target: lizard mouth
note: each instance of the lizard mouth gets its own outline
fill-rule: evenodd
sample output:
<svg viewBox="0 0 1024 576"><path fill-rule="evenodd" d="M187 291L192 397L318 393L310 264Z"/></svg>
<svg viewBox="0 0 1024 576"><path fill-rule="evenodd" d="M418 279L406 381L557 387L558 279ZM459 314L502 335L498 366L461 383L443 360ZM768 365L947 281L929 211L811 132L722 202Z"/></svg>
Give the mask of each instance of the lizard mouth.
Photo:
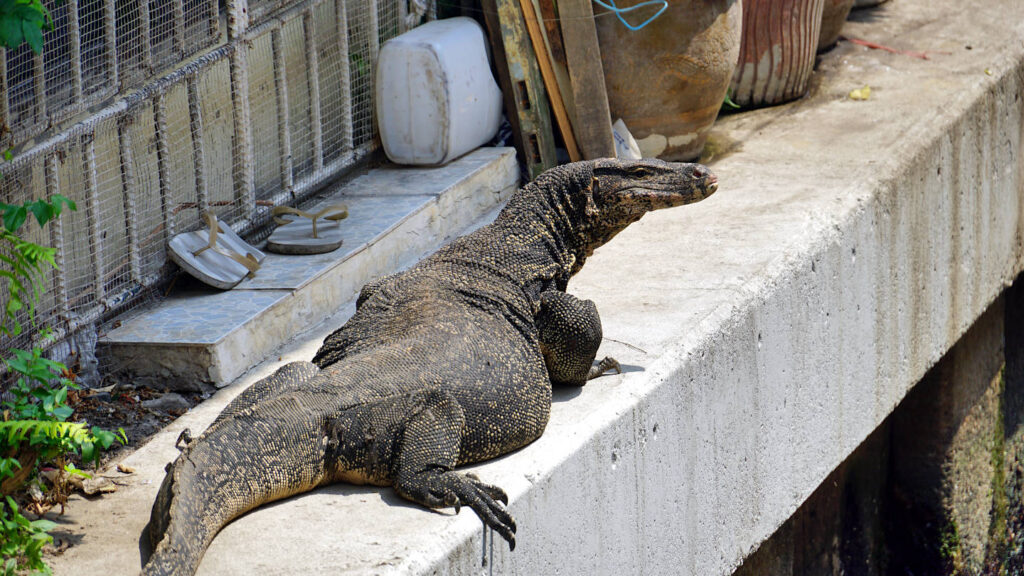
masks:
<svg viewBox="0 0 1024 576"><path fill-rule="evenodd" d="M706 187L708 194L714 193L718 188L718 180L716 175L712 173L707 174Z"/></svg>

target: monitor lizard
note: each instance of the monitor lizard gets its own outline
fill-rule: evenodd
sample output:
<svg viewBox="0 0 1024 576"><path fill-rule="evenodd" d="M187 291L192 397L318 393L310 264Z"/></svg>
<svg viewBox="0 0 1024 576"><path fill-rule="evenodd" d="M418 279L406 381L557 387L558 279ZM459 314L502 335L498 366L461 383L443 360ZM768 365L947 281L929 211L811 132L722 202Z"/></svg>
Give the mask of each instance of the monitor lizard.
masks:
<svg viewBox="0 0 1024 576"><path fill-rule="evenodd" d="M502 489L453 468L510 453L540 437L549 419L552 385L578 386L618 364L608 358L593 366L602 336L596 305L565 293L569 279L595 250L649 211L701 201L717 190L717 179L705 166L654 160L622 161L605 159L568 164L549 170L513 194L494 222L458 239L406 271L382 278L362 288L353 317L327 338L311 362L291 362L238 395L199 438L188 437L160 487L147 529L152 550L143 575L192 575L217 532L231 520L260 505L335 482L392 486L400 496L430 508L469 506L514 549L516 524L505 507L509 500Z"/></svg>

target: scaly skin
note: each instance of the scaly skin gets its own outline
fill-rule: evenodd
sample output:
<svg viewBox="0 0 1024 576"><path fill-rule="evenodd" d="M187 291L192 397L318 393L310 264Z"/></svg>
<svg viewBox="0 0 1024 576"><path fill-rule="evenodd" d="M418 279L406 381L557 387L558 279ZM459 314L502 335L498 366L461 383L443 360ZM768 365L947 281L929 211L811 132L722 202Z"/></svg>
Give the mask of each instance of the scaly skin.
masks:
<svg viewBox="0 0 1024 576"><path fill-rule="evenodd" d="M161 486L148 529L153 552L142 573L149 575L192 575L215 534L232 519L260 505L338 481L394 487L399 495L430 508L469 506L514 547L515 523L502 504L508 501L502 489L453 471L456 466L488 459L516 450L540 437L549 418L552 383L579 386L615 363L609 359L591 369L602 336L595 306L564 293L568 281L595 249L648 211L696 202L712 194L718 185L704 166L646 160L634 162L602 160L576 163L550 170L514 194L495 222L453 242L406 272L385 277L363 288L353 318L327 338L312 362L291 363L243 392L198 439L188 441Z"/></svg>

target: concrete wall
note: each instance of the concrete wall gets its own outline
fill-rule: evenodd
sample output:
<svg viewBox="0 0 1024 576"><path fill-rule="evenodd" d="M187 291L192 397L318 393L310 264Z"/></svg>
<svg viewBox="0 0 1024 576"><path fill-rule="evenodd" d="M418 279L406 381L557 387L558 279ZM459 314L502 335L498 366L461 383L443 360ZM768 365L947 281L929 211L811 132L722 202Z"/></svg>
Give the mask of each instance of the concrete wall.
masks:
<svg viewBox="0 0 1024 576"><path fill-rule="evenodd" d="M917 574L940 575L1020 574L1024 569L1024 499L1020 488L1024 470L1024 425L1019 408L1024 401L1024 386L1019 359L1024 351L1021 316L1024 311L1024 277L1020 278L922 379L893 412L815 492L788 521L737 570L736 576L771 574L776 576Z"/></svg>

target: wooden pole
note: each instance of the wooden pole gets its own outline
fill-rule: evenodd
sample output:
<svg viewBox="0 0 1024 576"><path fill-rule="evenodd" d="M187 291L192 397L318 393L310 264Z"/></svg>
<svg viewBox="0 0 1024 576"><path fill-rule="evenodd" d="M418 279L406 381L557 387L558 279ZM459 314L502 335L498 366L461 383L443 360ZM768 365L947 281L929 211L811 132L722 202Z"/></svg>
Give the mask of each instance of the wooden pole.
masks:
<svg viewBox="0 0 1024 576"><path fill-rule="evenodd" d="M510 122L513 127L513 136L531 179L557 164L548 101L536 60L531 57L532 47L529 42L522 11L515 0L481 0L488 29L499 80L505 100Z"/></svg>
<svg viewBox="0 0 1024 576"><path fill-rule="evenodd" d="M540 68L544 83L551 101L552 109L561 132L571 161L575 162L582 159L561 95L542 35L532 0L519 0L521 5L529 36Z"/></svg>
<svg viewBox="0 0 1024 576"><path fill-rule="evenodd" d="M579 146L585 160L616 156L610 114L603 69L591 0L559 0L559 7L563 40L573 97L575 116L574 126L579 137Z"/></svg>

